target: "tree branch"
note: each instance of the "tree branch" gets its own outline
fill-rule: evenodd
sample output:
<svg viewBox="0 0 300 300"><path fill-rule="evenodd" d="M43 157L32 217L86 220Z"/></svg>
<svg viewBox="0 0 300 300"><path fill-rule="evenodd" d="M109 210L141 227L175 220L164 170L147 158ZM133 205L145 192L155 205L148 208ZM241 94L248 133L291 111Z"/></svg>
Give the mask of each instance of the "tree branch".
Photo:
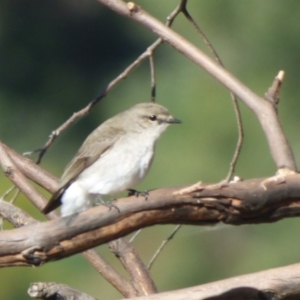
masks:
<svg viewBox="0 0 300 300"><path fill-rule="evenodd" d="M68 286L63 284L59 284L52 282L36 282L31 284L28 290L28 294L33 298L49 300L53 300L57 299L62 300L96 300L96 299L80 291L74 289Z"/></svg>
<svg viewBox="0 0 300 300"><path fill-rule="evenodd" d="M300 286L300 264L296 264L288 266L250 274L231 278L189 288L167 292L131 299L132 300L180 300L184 299L195 300L248 300L276 299L285 300L294 300L299 299L300 295L299 284Z"/></svg>
<svg viewBox="0 0 300 300"><path fill-rule="evenodd" d="M53 130L45 144L40 148L35 150L24 153L24 155L30 155L36 152L40 152L36 163L39 164L47 151L52 144L59 135L78 119L86 115L94 108L96 104L108 94L119 82L127 77L131 71L135 69L139 65L147 58L149 57L150 62L151 78L151 100L154 101L156 92L155 82L155 78L153 62L153 54L157 47L163 43L163 39L159 38L151 45L140 55L115 78L108 84L105 87L88 105L77 112L73 113L71 117L57 128L58 129ZM178 14L179 14L182 8L182 5L179 5L167 18L166 26L170 27Z"/></svg>
<svg viewBox="0 0 300 300"><path fill-rule="evenodd" d="M278 169L286 167L292 170L296 170L296 166L292 151L288 142L283 132L277 116L276 109L273 104L265 100L257 95L227 71L211 59L204 53L183 37L140 8L140 7L132 2L126 3L120 0L97 0L112 10L141 24L152 31L173 47L209 73L213 76L238 97L255 113L261 125L266 136L272 157Z"/></svg>
<svg viewBox="0 0 300 300"><path fill-rule="evenodd" d="M147 295L157 293L157 290L154 283L152 279L149 271L145 265L141 261L137 253L126 239L118 239L109 243L109 247L114 254L119 258L122 264L127 271L130 276L131 281L135 288L139 293L139 295Z"/></svg>
<svg viewBox="0 0 300 300"><path fill-rule="evenodd" d="M5 174L21 191L27 198L31 199L32 203L38 208L41 210L44 206L46 202L46 199L29 183L27 179L16 167L6 152L5 148L1 142L0 140L0 163Z"/></svg>
<svg viewBox="0 0 300 300"><path fill-rule="evenodd" d="M38 221L33 218L28 214L19 208L15 206L12 204L0 199L0 216L9 221L13 226L17 228L28 224L38 223Z"/></svg>
<svg viewBox="0 0 300 300"><path fill-rule="evenodd" d="M29 225L13 230L0 232L0 266L37 265L66 257L116 239L126 235L140 228L160 224L172 224L213 225L221 222L234 225L274 222L283 218L300 216L300 174L283 175L265 179L256 179L231 183L222 185L203 185L189 194L178 194L178 188L169 188L151 191L147 200L142 197L129 197L120 199L114 203L119 210L103 206L99 206L77 215L61 218L36 225Z"/></svg>
<svg viewBox="0 0 300 300"><path fill-rule="evenodd" d="M83 251L83 256L94 266L97 271L122 293L122 295L130 297L152 293L156 291L154 284L149 273L137 254L135 254L135 259L129 264L124 265L128 273L134 276L143 274L143 282L140 282L140 285L132 284L140 281L136 278L132 276L131 281L127 280L119 274L94 250L89 250L84 252ZM10 173L18 174L17 180L15 177L11 178L16 185L21 184L21 189L25 191L29 190L30 192L32 187L21 172L15 166L12 161L17 161L16 165L18 165L30 179L34 180L39 185L43 186L45 180L47 188L52 192L58 188L58 180L49 174L49 177L46 171L44 171L37 165L33 163L28 159L18 154L7 146L0 143L0 161L7 170L9 161L10 172L7 174L11 177ZM41 264L40 258L33 256L33 252L41 248L39 244L35 244L22 251L22 255L29 261L34 264ZM132 254L134 250L124 239L119 239L119 246L127 249L127 254L130 248ZM5 210L8 206L6 202L2 201L5 203L0 202L0 211ZM47 216L51 219L57 218L56 212L53 212ZM28 198L32 201L31 194L27 193ZM44 207L46 201L42 202L41 207ZM42 174L42 176L36 176L36 174ZM14 210L19 210L18 208L14 207ZM19 177L23 180L18 179Z"/></svg>

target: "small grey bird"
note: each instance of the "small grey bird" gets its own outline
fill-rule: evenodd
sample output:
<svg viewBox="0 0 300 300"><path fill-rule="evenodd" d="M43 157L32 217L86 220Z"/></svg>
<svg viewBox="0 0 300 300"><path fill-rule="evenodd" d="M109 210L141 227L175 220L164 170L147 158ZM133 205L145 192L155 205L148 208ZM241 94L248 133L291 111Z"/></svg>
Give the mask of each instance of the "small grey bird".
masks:
<svg viewBox="0 0 300 300"><path fill-rule="evenodd" d="M165 129L172 123L181 123L180 121L172 117L166 108L158 104L149 102L138 104L125 111L120 113L104 122L89 135L73 159L66 168L61 178L59 189L55 192L43 211L46 214L55 209L62 204L61 212L62 216L71 215L85 210L94 205L95 201L103 195L111 195L132 188L143 180L147 173L151 165L153 159L156 142Z"/></svg>

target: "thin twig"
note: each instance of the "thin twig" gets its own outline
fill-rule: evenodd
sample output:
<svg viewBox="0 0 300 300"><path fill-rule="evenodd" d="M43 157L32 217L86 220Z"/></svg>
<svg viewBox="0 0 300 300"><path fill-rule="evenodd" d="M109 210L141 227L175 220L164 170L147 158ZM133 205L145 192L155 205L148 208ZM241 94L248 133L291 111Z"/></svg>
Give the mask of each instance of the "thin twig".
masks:
<svg viewBox="0 0 300 300"><path fill-rule="evenodd" d="M259 96L225 69L218 64L185 38L170 28L165 25L156 18L131 2L132 9L130 9L129 4L121 0L96 0L112 10L138 23L147 28L162 38L163 40L214 77L227 88L233 92L237 97L241 99L256 116L262 128L268 143L269 148L273 159L278 169L283 167L288 168L293 171L297 170L295 159L290 145L284 133L275 110L272 105Z"/></svg>
<svg viewBox="0 0 300 300"><path fill-rule="evenodd" d="M235 151L232 160L231 159L229 170L227 175L225 181L229 182L231 179L234 173L235 168L241 149L243 142L244 133L243 132L243 127L240 109L238 104L237 97L231 91L230 93L237 121L238 133L238 139ZM188 0L185 0L182 6L182 12L184 15L193 26L198 33L201 37L208 48L211 52L217 62L223 67L224 67L219 55L218 54L212 44L209 40L205 34L189 13L186 7L187 1Z"/></svg>
<svg viewBox="0 0 300 300"><path fill-rule="evenodd" d="M157 258L160 253L161 253L163 249L170 240L173 239L173 238L177 232L178 232L182 225L177 225L173 230L171 234L164 240L162 242L160 246L156 251L150 261L148 265L148 269L150 270L153 264Z"/></svg>
<svg viewBox="0 0 300 300"><path fill-rule="evenodd" d="M143 60L152 55L154 51L159 45L163 43L163 39L158 38L152 45L148 47L146 51L143 53L121 73L106 86L87 106L75 113L66 121L51 133L48 140L42 147L32 151L26 152L22 155L31 155L35 153L39 152L39 155L37 159L36 164L40 164L43 157L49 148L53 143L58 136L64 131L73 123L78 119L88 114L100 100L104 98L121 80L125 79L132 70L140 64ZM170 27L176 17L179 13L181 9L180 5L167 17L166 26Z"/></svg>
<svg viewBox="0 0 300 300"><path fill-rule="evenodd" d="M4 200L16 187L15 185L11 186L0 198L0 199Z"/></svg>
<svg viewBox="0 0 300 300"><path fill-rule="evenodd" d="M153 53L152 51L149 55L150 70L151 76L151 102L155 102L156 94L156 84L155 71L154 62Z"/></svg>
<svg viewBox="0 0 300 300"><path fill-rule="evenodd" d="M271 103L272 103L276 110L277 112L277 107L279 103L280 99L279 96L280 90L284 77L285 73L281 70L275 78L271 86L265 95L265 99Z"/></svg>
<svg viewBox="0 0 300 300"><path fill-rule="evenodd" d="M137 230L129 240L129 243L132 243L134 240L139 234L142 230L143 229L138 229L140 230Z"/></svg>
<svg viewBox="0 0 300 300"><path fill-rule="evenodd" d="M10 201L11 204L13 204L15 200L16 200L20 193L20 189L18 188Z"/></svg>

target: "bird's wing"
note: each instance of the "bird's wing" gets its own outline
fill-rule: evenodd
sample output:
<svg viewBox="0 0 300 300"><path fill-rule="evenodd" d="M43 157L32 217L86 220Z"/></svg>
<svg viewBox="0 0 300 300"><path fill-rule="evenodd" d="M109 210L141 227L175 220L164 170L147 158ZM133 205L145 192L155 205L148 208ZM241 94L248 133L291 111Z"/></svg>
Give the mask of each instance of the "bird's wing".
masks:
<svg viewBox="0 0 300 300"><path fill-rule="evenodd" d="M103 155L107 151L123 136L125 132L121 129L111 128L110 129L106 128L103 132L103 128L100 127L90 134L75 156L67 166L61 178L60 185L59 189L55 192L43 210L43 213L47 214L62 204L60 200L64 192L68 187L78 176L81 172L91 165Z"/></svg>

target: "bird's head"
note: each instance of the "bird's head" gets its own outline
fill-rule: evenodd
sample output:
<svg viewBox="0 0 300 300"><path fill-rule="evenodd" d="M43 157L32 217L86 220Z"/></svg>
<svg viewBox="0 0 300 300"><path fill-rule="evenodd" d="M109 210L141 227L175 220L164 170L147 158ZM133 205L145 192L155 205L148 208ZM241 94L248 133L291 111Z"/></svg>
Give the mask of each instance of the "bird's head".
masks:
<svg viewBox="0 0 300 300"><path fill-rule="evenodd" d="M170 124L177 124L182 122L175 118L169 113L168 109L161 105L154 103L150 102L148 103L140 103L134 106L127 111L130 116L130 122L133 129L134 127L137 131L141 131L157 133L158 137Z"/></svg>

